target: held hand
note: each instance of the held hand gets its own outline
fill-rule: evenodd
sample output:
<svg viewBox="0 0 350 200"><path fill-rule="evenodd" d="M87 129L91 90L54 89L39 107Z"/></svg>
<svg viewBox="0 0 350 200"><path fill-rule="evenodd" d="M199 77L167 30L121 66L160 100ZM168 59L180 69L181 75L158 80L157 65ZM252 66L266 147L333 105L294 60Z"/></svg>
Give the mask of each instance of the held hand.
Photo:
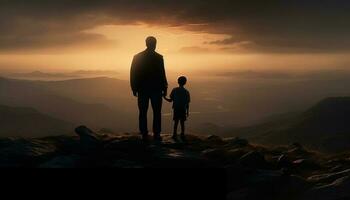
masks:
<svg viewBox="0 0 350 200"><path fill-rule="evenodd" d="M166 97L168 96L163 96L163 97L166 101L170 102L173 101L169 98Z"/></svg>
<svg viewBox="0 0 350 200"><path fill-rule="evenodd" d="M166 97L167 95L167 90L166 88L163 92L163 97Z"/></svg>

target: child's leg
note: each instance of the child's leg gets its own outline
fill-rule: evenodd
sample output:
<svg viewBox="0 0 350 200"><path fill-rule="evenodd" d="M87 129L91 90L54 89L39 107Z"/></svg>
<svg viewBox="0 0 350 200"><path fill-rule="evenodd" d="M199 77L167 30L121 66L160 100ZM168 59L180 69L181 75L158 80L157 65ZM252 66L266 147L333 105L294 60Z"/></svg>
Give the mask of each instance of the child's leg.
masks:
<svg viewBox="0 0 350 200"><path fill-rule="evenodd" d="M181 120L181 135L185 135L185 120Z"/></svg>
<svg viewBox="0 0 350 200"><path fill-rule="evenodd" d="M177 134L177 130L179 122L179 120L174 120L174 130L173 135L176 136Z"/></svg>

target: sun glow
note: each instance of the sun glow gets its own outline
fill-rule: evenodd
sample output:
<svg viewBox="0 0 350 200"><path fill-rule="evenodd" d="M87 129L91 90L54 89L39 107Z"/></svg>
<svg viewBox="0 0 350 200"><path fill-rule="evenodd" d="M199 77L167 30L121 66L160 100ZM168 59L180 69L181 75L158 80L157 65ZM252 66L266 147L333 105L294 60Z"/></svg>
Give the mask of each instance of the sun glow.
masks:
<svg viewBox="0 0 350 200"><path fill-rule="evenodd" d="M46 71L99 70L113 70L124 74L124 78L128 77L128 73L133 55L145 49L145 37L152 35L158 38L158 46L157 51L164 55L166 67L168 74L175 76L182 73L189 73L193 71L244 70L283 69L296 69L300 70L316 68L342 67L345 64L339 62L349 62L349 55L293 54L258 54L246 53L246 54L223 50L221 46L212 44L209 42L227 39L231 36L220 34L212 34L204 32L192 31L187 30L182 27L150 26L149 25L142 24L138 25L118 25L100 26L90 30L84 31L88 34L94 34L105 39L100 43L81 44L62 48L58 48L29 50L24 53L20 52L4 53L0 55L0 70L9 70L13 69L25 71L41 70Z"/></svg>
<svg viewBox="0 0 350 200"><path fill-rule="evenodd" d="M84 32L99 35L105 37L109 43L82 45L61 49L49 49L30 51L23 53L4 54L0 55L0 64L4 67L9 67L16 66L23 69L28 68L51 70L59 69L64 70L87 69L103 69L128 70L133 55L145 49L145 37L152 35L158 38L158 46L157 51L165 56L167 64L169 70L184 69L194 69L198 67L202 68L204 66L209 67L209 63L216 63L221 61L221 65L234 55L222 53L217 45L208 44L209 42L228 38L228 35L188 31L180 27L164 27L144 25L115 25L111 26L101 26ZM204 60L203 58L204 53L206 55Z"/></svg>

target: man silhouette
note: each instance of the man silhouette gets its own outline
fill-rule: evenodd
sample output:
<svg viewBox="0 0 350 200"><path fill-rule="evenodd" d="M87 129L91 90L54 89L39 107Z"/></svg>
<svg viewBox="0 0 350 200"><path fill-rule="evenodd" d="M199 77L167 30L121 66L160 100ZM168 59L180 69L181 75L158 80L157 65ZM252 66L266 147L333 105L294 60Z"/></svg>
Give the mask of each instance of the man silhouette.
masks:
<svg viewBox="0 0 350 200"><path fill-rule="evenodd" d="M138 97L139 117L139 129L143 139L147 141L148 135L147 118L147 114L150 100L153 111L153 128L154 138L157 142L162 140L161 135L161 117L162 101L162 97L167 95L167 91L168 85L165 72L163 56L159 54L155 51L156 49L157 41L155 37L148 37L146 40L147 49L134 56L132 63L130 77L131 86L134 96Z"/></svg>

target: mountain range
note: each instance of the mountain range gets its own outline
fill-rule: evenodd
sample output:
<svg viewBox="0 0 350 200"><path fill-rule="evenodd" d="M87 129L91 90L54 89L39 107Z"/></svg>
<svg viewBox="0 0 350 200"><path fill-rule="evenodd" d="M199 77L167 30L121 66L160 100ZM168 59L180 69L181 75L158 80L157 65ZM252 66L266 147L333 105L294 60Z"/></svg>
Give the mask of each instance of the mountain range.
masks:
<svg viewBox="0 0 350 200"><path fill-rule="evenodd" d="M124 114L124 112L101 103L92 103L92 100L80 101L74 97L79 96L81 94L73 95L63 95L55 91L50 89L50 83L57 83L58 86L60 82L32 81L5 79L1 78L0 81L0 105L3 105L17 107L31 107L40 112L56 118L64 120L76 125L83 124L88 124L92 127L99 128L105 128L116 129L120 131L125 130L126 126L128 127L126 122L130 121L129 115ZM73 81L71 87L79 85L79 84ZM77 93L83 89L76 88ZM84 91L88 90L89 86L86 86ZM87 98L85 95L80 98ZM70 91L68 86L66 91ZM93 89L90 89L90 93L92 93ZM120 122L117 124L114 122L116 121Z"/></svg>
<svg viewBox="0 0 350 200"><path fill-rule="evenodd" d="M80 78L88 78L104 76L113 77L119 74L115 71L101 70L77 70L79 71L67 72L58 72L60 73L48 72L36 71L21 73L20 72L12 73L6 72L8 73L2 73L5 77L18 79L33 80L64 80Z"/></svg>
<svg viewBox="0 0 350 200"><path fill-rule="evenodd" d="M70 123L62 120L57 119L41 113L31 108L13 107L4 106L0 105L0 123L1 137L13 137L26 136L28 135L32 137L46 136L51 135L51 136L67 134L73 133L74 126Z"/></svg>
<svg viewBox="0 0 350 200"><path fill-rule="evenodd" d="M237 135L248 138L257 143L270 144L287 144L293 142L298 142L304 144L313 149L330 152L346 151L350 149L350 97L331 97L325 99L303 112L297 113L292 113L276 116L263 123L257 125L231 130L233 132Z"/></svg>
<svg viewBox="0 0 350 200"><path fill-rule="evenodd" d="M249 139L254 142L266 144L288 144L292 142L299 142L313 149L325 151L342 151L348 149L349 117L349 97L328 98L307 108L316 98L323 99L327 92L317 94L313 96L305 97L299 94L300 100L303 104L296 102L289 108L280 109L284 100L291 101L291 99L278 95L255 98L249 97L247 93L252 93L251 89L230 91L231 86L227 83L212 82L204 88L204 82L192 81L189 86L192 95L191 113L188 123L188 132L195 134L216 134L226 136L240 136ZM137 100L131 95L128 81L111 78L100 77L98 78L78 79L59 81L35 81L0 78L0 105L12 107L28 107L52 118L68 122L76 126L83 124L98 130L103 129L112 132L137 132ZM172 124L171 115L171 104L164 103L164 132L170 132ZM276 115L276 110L282 111L289 110L296 111ZM240 99L230 96L238 92L244 96ZM240 120L250 122L243 126L238 126ZM32 137L31 132L27 131L23 136ZM327 89L341 88L335 85ZM284 103L284 107L290 107L290 103ZM337 82L327 82L332 85ZM305 110L298 111L297 107ZM295 102L296 97L292 97ZM223 96L224 92L228 95ZM293 90L297 90L297 86Z"/></svg>

